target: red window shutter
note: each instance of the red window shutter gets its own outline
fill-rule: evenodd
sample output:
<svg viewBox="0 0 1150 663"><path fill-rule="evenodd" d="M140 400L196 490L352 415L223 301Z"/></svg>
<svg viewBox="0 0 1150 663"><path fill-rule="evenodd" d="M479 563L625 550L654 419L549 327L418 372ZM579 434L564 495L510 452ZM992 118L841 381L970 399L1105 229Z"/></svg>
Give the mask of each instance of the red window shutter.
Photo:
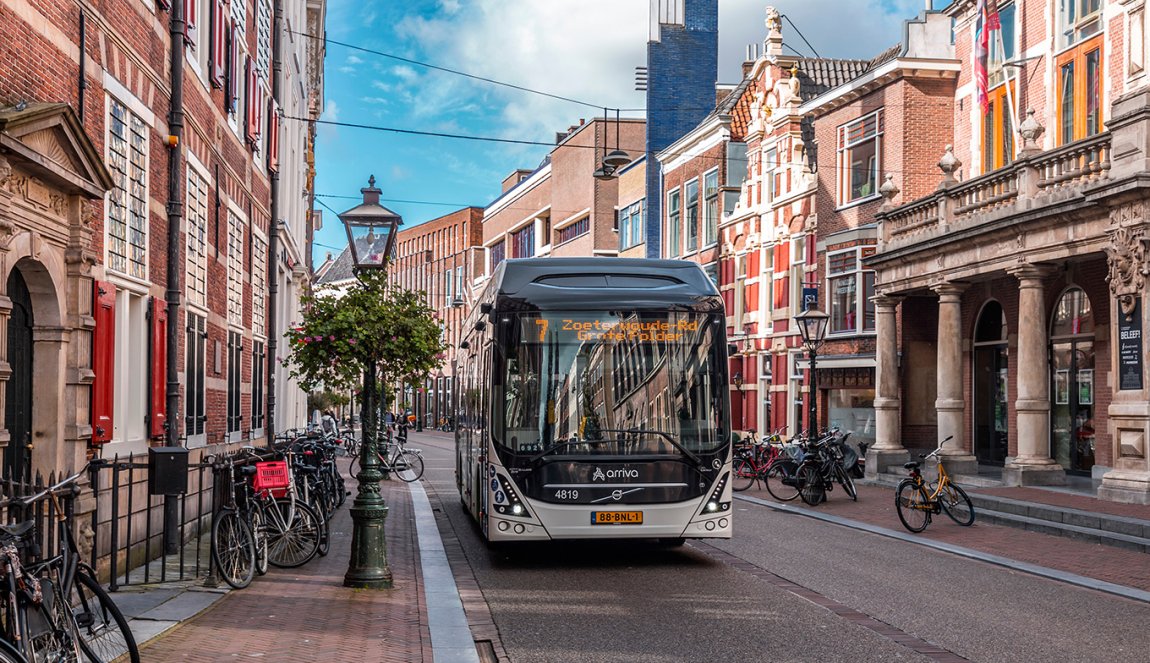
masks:
<svg viewBox="0 0 1150 663"><path fill-rule="evenodd" d="M227 11L222 0L208 0L212 2L211 29L211 68L210 75L212 87L220 88L224 87L225 74L228 52L226 38Z"/></svg>
<svg viewBox="0 0 1150 663"><path fill-rule="evenodd" d="M279 172L278 161L279 141L280 121L278 105L274 99L271 99L269 105L268 140L268 170L272 172Z"/></svg>
<svg viewBox="0 0 1150 663"><path fill-rule="evenodd" d="M186 43L194 44L196 39L198 0L183 0L185 27L184 35Z"/></svg>
<svg viewBox="0 0 1150 663"><path fill-rule="evenodd" d="M167 305L163 299L152 297L151 301L150 322L150 345L149 412L148 418L149 436L154 439L164 437L166 432L166 390L167 374L166 370L167 344Z"/></svg>
<svg viewBox="0 0 1150 663"><path fill-rule="evenodd" d="M258 127L257 117L258 113L258 81L253 61L249 56L245 56L245 66L246 82L245 86L246 114L246 127L245 136L250 145L254 145L257 141Z"/></svg>
<svg viewBox="0 0 1150 663"><path fill-rule="evenodd" d="M91 389L91 410L93 434L92 441L95 445L111 442L114 432L113 420L114 396L115 321L116 289L111 283L97 281L94 284L94 317L95 323L92 342L92 365L94 378Z"/></svg>

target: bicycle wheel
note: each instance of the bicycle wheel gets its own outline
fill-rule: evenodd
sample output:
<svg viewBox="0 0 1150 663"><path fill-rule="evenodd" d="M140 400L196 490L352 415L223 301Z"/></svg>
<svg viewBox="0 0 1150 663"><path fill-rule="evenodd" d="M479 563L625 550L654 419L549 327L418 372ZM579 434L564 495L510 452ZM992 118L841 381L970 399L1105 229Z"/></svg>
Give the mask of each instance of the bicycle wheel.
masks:
<svg viewBox="0 0 1150 663"><path fill-rule="evenodd" d="M70 603L80 636L79 646L90 663L110 663L126 656L131 663L139 663L140 657L136 642L125 617L106 591L86 569L80 567L76 574L72 589Z"/></svg>
<svg viewBox="0 0 1150 663"><path fill-rule="evenodd" d="M956 523L962 526L971 526L976 518L972 501L961 487L949 482L946 487L938 497L943 511Z"/></svg>
<svg viewBox="0 0 1150 663"><path fill-rule="evenodd" d="M60 569L53 567L50 572L52 577L41 577L39 580L43 598L39 604L33 604L23 599L19 599L28 635L26 646L33 662L76 663L81 660L82 654L79 647L80 638L75 618L70 609L70 605L63 595L58 578Z"/></svg>
<svg viewBox="0 0 1150 663"><path fill-rule="evenodd" d="M740 458L735 461L733 465L731 486L733 490L737 492L745 491L753 485L757 474L756 469L751 461L745 458Z"/></svg>
<svg viewBox="0 0 1150 663"><path fill-rule="evenodd" d="M838 482L842 486L844 490L853 501L857 501L857 491L852 478L846 470L840 465L836 465L834 469L835 477Z"/></svg>
<svg viewBox="0 0 1150 663"><path fill-rule="evenodd" d="M921 486L909 479L904 479L897 487L895 500L899 519L908 530L915 533L923 531L930 523L930 513L931 507L929 498Z"/></svg>
<svg viewBox="0 0 1150 663"><path fill-rule="evenodd" d="M256 558L254 537L250 525L232 509L224 509L217 516L212 525L212 558L224 581L234 589L243 589L251 583L255 572Z"/></svg>
<svg viewBox="0 0 1150 663"><path fill-rule="evenodd" d="M253 543L255 551L255 573L261 576L266 575L269 569L268 552L268 535L262 512L257 508L252 508L248 514L253 535Z"/></svg>
<svg viewBox="0 0 1150 663"><path fill-rule="evenodd" d="M803 502L811 506L816 506L826 499L824 482L817 466L810 464L803 464L799 469L796 482Z"/></svg>
<svg viewBox="0 0 1150 663"><path fill-rule="evenodd" d="M779 460L770 464L765 470L764 479L768 493L776 499L784 502L793 500L799 496L799 490L797 480L798 464L792 460Z"/></svg>
<svg viewBox="0 0 1150 663"><path fill-rule="evenodd" d="M17 648L6 640L0 638L0 663L27 663L27 660L24 656Z"/></svg>
<svg viewBox="0 0 1150 663"><path fill-rule="evenodd" d="M422 476L424 469L424 463L422 458L417 454L411 451L403 451L396 457L393 469L397 476L402 480L409 483L417 480Z"/></svg>
<svg viewBox="0 0 1150 663"><path fill-rule="evenodd" d="M300 566L309 561L317 554L321 535L319 518L313 509L300 502L293 503L291 499L281 498L264 505L264 515L268 530L269 561L272 565L283 568L292 568Z"/></svg>

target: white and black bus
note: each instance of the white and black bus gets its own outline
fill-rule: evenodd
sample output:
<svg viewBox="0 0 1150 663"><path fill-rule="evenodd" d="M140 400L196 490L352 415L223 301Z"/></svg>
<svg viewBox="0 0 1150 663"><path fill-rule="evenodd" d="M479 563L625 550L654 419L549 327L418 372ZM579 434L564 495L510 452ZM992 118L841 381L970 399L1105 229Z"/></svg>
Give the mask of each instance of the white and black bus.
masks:
<svg viewBox="0 0 1150 663"><path fill-rule="evenodd" d="M545 258L502 261L470 312L459 342L455 375L457 482L463 502L490 541L615 538L653 538L676 544L687 538L730 538L732 531L730 474L732 449L724 309L715 285L695 262L601 258Z"/></svg>

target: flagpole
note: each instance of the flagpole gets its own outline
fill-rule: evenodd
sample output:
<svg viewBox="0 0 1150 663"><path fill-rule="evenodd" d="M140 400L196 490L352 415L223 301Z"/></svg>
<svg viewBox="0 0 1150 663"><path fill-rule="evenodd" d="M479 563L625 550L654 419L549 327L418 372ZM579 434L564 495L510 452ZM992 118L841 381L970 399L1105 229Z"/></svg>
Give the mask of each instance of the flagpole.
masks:
<svg viewBox="0 0 1150 663"><path fill-rule="evenodd" d="M1011 120L1011 143L1012 151L1017 153L1017 142L1014 137L1018 132L1018 117L1017 110L1014 103L1011 87L1011 79L1009 70L1015 68L1012 66L1008 67L1006 64L1006 50L1004 44L1003 31L1000 27L996 30L997 34L998 46L1002 54L1003 62L1002 66L1006 90L1006 98ZM1016 72L1016 80L1021 80L1020 72ZM1014 154L1010 154L1011 161L1013 161Z"/></svg>

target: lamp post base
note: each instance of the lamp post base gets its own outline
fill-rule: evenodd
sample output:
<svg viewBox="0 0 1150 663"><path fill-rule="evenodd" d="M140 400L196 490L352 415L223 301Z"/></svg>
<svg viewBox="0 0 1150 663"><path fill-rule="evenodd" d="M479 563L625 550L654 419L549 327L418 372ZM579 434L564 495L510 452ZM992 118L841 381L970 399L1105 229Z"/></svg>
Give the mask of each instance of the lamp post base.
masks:
<svg viewBox="0 0 1150 663"><path fill-rule="evenodd" d="M377 492L373 495L359 494L349 510L353 521L353 532L349 565L343 583L345 587L372 589L389 589L393 587L393 576L387 561L386 544L384 529L388 508Z"/></svg>

